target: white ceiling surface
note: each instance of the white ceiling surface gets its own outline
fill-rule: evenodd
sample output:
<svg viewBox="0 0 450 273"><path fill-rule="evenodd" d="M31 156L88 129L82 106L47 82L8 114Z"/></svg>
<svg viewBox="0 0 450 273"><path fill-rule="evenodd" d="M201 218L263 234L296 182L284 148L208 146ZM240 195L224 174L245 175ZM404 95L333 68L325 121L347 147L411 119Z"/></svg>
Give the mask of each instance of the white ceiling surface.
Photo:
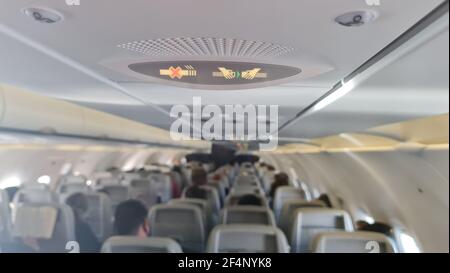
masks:
<svg viewBox="0 0 450 273"><path fill-rule="evenodd" d="M337 82L375 54L439 4L441 0L415 1L410 0L382 1L380 7L368 7L363 0L294 0L276 1L266 0L228 1L189 0L182 1L144 0L114 1L107 0L81 1L81 5L76 7L67 6L63 0L28 1L24 0L0 0L0 82L19 85L49 96L65 99L143 122L167 128L171 121L148 105L156 104L164 106L181 103L191 105L193 96L200 96L205 104L278 104L283 112L281 123L308 105L327 91ZM149 57L126 51L116 46L131 41L172 37L205 37L232 38L268 42L296 48L293 52L277 58L256 59L252 61L290 65L302 68L302 64L316 61L335 69L320 76L287 83L280 86L234 91L216 91L184 89L143 81L107 68L101 63L131 59L149 61ZM334 17L345 12L371 8L379 13L379 20L359 28L346 28L334 23ZM19 9L30 6L49 7L62 12L66 17L65 21L53 25L37 24L22 14ZM328 125L304 123L306 127L294 132L294 137L304 137L302 130L315 132L307 136L319 136L329 133L326 127L343 128L341 120L325 118ZM101 81L72 66L45 54L32 46L34 42L45 47L47 52L56 52L111 81ZM387 96L378 96L380 81L372 81L372 92L367 91L362 99L373 98L380 107L385 105ZM16 37L26 37L20 42ZM236 62L241 59L227 58ZM293 136L287 129L286 135ZM213 60L218 58L210 57L206 60ZM361 105L359 98L356 103Z"/></svg>
<svg viewBox="0 0 450 273"><path fill-rule="evenodd" d="M322 110L298 120L285 130L279 133L284 136L292 137L300 135L304 138L315 137L319 135L331 135L343 132L359 131L384 124L399 122L403 120L412 119L433 115L448 113L449 109L449 42L448 15L436 23L446 21L446 27L431 39L415 48L395 62L381 70L345 96Z"/></svg>

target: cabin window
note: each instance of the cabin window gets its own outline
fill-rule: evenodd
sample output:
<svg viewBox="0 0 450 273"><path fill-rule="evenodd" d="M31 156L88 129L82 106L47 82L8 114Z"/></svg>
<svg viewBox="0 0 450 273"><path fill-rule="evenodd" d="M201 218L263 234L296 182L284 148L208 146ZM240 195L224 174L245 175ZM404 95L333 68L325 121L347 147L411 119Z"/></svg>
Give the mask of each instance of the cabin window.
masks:
<svg viewBox="0 0 450 273"><path fill-rule="evenodd" d="M22 183L22 182L19 177L13 176L0 181L0 189L5 189L11 187L19 187Z"/></svg>
<svg viewBox="0 0 450 273"><path fill-rule="evenodd" d="M401 230L398 234L397 239L398 244L401 252L406 253L420 253L421 251L419 247L417 242L414 237L406 232L402 231Z"/></svg>
<svg viewBox="0 0 450 273"><path fill-rule="evenodd" d="M41 184L45 184L47 185L51 183L51 177L47 175L44 175L40 176L37 180L37 182Z"/></svg>
<svg viewBox="0 0 450 273"><path fill-rule="evenodd" d="M316 188L313 188L312 193L313 196L311 196L315 199L317 199L320 195L319 189L318 191Z"/></svg>

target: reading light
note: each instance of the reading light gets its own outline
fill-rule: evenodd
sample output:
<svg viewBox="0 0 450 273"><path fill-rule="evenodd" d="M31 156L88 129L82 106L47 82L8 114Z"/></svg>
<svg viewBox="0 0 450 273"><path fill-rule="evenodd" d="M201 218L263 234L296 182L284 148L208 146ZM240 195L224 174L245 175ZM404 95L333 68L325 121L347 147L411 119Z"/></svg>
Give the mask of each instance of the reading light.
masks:
<svg viewBox="0 0 450 273"><path fill-rule="evenodd" d="M63 15L53 10L41 8L25 8L21 10L24 14L36 21L41 23L52 24L60 21L63 20Z"/></svg>
<svg viewBox="0 0 450 273"><path fill-rule="evenodd" d="M377 18L377 14L373 11L353 11L355 12L351 12L343 14L335 18L336 22L343 26L350 27L358 27L375 20Z"/></svg>

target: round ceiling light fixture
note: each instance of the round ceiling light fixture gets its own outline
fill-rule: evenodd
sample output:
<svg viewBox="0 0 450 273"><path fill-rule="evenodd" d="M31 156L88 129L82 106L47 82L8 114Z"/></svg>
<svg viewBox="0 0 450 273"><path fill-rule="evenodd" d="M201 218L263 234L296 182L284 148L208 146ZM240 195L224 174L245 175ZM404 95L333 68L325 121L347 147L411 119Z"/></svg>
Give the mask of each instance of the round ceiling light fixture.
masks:
<svg viewBox="0 0 450 273"><path fill-rule="evenodd" d="M349 12L341 15L335 18L335 22L339 23L341 25L348 27L358 27L366 24L373 21L377 18L378 14L376 12L372 11L355 11L353 12Z"/></svg>
<svg viewBox="0 0 450 273"><path fill-rule="evenodd" d="M60 13L56 11L44 8L39 8L33 7L31 8L26 8L22 9L22 12L29 17L38 22L42 23L51 24L56 23L63 20L63 15Z"/></svg>

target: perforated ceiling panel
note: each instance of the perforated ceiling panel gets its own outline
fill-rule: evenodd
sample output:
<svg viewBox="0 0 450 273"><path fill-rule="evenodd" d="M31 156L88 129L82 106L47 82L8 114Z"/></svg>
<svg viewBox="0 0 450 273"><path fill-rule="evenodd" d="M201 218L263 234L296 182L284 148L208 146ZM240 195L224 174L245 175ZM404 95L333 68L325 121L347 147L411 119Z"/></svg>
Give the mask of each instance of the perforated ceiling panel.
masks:
<svg viewBox="0 0 450 273"><path fill-rule="evenodd" d="M266 42L221 38L208 38L204 37L200 38L180 37L182 38L168 38L149 40L136 41L117 45L121 48L151 56L208 56L249 57L255 58L262 57L266 58L271 57L275 57L292 52L294 48Z"/></svg>

